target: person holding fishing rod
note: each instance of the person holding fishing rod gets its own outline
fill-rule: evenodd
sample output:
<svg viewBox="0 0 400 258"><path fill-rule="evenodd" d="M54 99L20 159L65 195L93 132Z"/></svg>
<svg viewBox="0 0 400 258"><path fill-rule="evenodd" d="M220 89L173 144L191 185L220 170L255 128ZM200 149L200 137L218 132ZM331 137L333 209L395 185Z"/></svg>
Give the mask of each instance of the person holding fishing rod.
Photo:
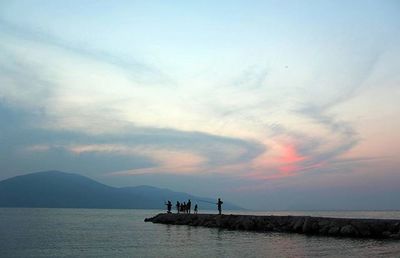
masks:
<svg viewBox="0 0 400 258"><path fill-rule="evenodd" d="M197 199L196 200L201 202L213 204L216 204L218 209L219 215L223 214L222 213L222 205L223 203L219 197L217 203L207 201L203 200Z"/></svg>
<svg viewBox="0 0 400 258"><path fill-rule="evenodd" d="M167 207L168 214L169 213L171 213L172 204L170 200L167 201L169 202L165 202L165 204Z"/></svg>
<svg viewBox="0 0 400 258"><path fill-rule="evenodd" d="M189 199L187 203L187 213L189 213L190 215L191 211L191 200Z"/></svg>
<svg viewBox="0 0 400 258"><path fill-rule="evenodd" d="M218 198L217 207L218 207L219 215L221 215L222 211L222 205L223 203L220 198Z"/></svg>

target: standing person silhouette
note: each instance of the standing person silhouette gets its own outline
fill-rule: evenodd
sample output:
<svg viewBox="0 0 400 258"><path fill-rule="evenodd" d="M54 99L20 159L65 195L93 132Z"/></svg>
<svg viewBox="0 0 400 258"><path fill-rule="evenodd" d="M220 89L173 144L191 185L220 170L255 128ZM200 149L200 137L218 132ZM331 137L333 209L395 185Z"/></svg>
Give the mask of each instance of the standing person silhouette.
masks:
<svg viewBox="0 0 400 258"><path fill-rule="evenodd" d="M176 204L177 213L180 213L180 203L178 200Z"/></svg>
<svg viewBox="0 0 400 258"><path fill-rule="evenodd" d="M186 213L186 205L187 207L186 202L183 202L183 204L181 204L181 211L184 213Z"/></svg>
<svg viewBox="0 0 400 258"><path fill-rule="evenodd" d="M168 213L171 213L172 204L170 200L169 199L167 203L164 204L168 207L167 208Z"/></svg>
<svg viewBox="0 0 400 258"><path fill-rule="evenodd" d="M194 214L197 214L198 212L198 206L199 205L195 204L194 209Z"/></svg>
<svg viewBox="0 0 400 258"><path fill-rule="evenodd" d="M217 207L218 207L219 215L221 215L222 211L222 205L223 203L220 198L218 198Z"/></svg>
<svg viewBox="0 0 400 258"><path fill-rule="evenodd" d="M191 200L189 199L187 203L187 208L189 215L191 212Z"/></svg>

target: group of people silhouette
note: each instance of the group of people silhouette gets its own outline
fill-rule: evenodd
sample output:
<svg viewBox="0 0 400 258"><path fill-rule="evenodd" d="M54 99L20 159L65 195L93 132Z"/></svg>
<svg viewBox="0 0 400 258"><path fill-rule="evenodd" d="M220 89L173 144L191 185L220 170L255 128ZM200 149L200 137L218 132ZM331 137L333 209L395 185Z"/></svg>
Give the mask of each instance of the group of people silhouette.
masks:
<svg viewBox="0 0 400 258"><path fill-rule="evenodd" d="M181 202L177 201L176 205L177 213L191 213L191 201L190 199L186 202L179 203ZM198 205L196 204L195 203L194 209L194 213L197 214L198 209Z"/></svg>
<svg viewBox="0 0 400 258"><path fill-rule="evenodd" d="M176 207L177 213L186 213L190 214L191 212L191 206L192 204L190 199L186 202L181 202L177 201L175 207ZM223 203L219 197L217 203L215 203L217 206L219 214L220 216L222 213L222 205ZM165 204L167 207L167 212L170 213L171 213L172 207L172 203L169 199ZM195 215L196 214L198 213L198 206L196 203L193 210Z"/></svg>

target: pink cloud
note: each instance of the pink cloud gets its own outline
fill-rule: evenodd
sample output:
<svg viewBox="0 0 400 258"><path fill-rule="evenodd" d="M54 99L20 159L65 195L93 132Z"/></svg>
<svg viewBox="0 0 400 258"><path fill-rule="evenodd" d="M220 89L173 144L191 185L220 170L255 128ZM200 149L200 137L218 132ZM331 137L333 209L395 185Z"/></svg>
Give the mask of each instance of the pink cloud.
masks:
<svg viewBox="0 0 400 258"><path fill-rule="evenodd" d="M324 162L314 163L309 164L310 157L301 154L295 144L291 143L284 142L276 144L275 149L275 155L268 154L264 155L254 162L252 172L246 175L246 177L254 179L263 180L274 180L298 175L299 172L310 170L324 166Z"/></svg>

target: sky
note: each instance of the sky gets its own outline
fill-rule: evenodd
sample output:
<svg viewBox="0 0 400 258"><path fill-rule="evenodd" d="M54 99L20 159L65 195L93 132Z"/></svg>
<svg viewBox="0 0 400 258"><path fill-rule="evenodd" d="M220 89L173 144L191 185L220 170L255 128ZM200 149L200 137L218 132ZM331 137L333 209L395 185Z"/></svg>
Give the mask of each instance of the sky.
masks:
<svg viewBox="0 0 400 258"><path fill-rule="evenodd" d="M260 210L383 209L400 209L400 1L88 1L0 1L0 180L37 171L56 170L78 173L113 186L151 185L208 197L220 197L247 208Z"/></svg>

